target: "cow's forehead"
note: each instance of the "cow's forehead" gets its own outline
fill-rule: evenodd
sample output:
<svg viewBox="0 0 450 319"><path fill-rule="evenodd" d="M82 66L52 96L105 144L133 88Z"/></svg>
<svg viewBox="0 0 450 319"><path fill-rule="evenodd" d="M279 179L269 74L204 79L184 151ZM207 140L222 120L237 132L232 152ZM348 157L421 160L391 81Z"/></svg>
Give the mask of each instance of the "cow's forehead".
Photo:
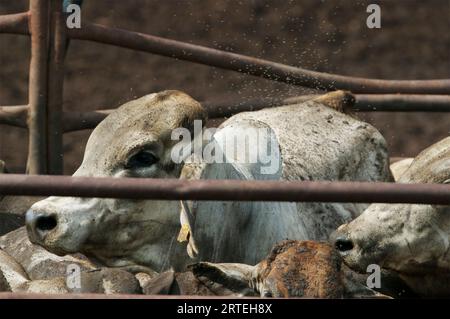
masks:
<svg viewBox="0 0 450 319"><path fill-rule="evenodd" d="M158 142L162 136L169 136L172 129L179 127L183 125L183 120L189 117L193 117L193 109L202 107L197 102L187 95L178 91L166 91L155 94L150 94L129 102L121 106L102 121L95 129L92 133L88 141L83 162L85 164L92 165L96 162L96 169L103 167L109 167L121 159L128 151L136 146L152 142Z"/></svg>
<svg viewBox="0 0 450 319"><path fill-rule="evenodd" d="M450 137L448 137L434 144L420 153L414 160L411 165L402 176L399 182L431 183L442 183L450 178Z"/></svg>
<svg viewBox="0 0 450 319"><path fill-rule="evenodd" d="M165 128L176 126L191 111L191 107L199 104L186 94L178 91L165 91L159 93L147 95L135 100L125 103L112 113L99 124L92 134L93 139L109 136L119 135L129 131L137 131L152 130L156 132Z"/></svg>

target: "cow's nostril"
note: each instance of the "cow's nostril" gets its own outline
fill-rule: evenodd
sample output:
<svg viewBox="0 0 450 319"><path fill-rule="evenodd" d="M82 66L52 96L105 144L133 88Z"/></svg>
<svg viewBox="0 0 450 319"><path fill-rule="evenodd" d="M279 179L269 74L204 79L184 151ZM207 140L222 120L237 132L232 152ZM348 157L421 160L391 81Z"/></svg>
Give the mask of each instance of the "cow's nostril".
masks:
<svg viewBox="0 0 450 319"><path fill-rule="evenodd" d="M51 216L39 216L36 220L36 228L41 231L49 231L53 229L57 226L57 221L55 216L49 215Z"/></svg>
<svg viewBox="0 0 450 319"><path fill-rule="evenodd" d="M354 246L352 241L351 240L347 238L340 237L336 239L335 244L336 249L342 252L348 251L353 249Z"/></svg>

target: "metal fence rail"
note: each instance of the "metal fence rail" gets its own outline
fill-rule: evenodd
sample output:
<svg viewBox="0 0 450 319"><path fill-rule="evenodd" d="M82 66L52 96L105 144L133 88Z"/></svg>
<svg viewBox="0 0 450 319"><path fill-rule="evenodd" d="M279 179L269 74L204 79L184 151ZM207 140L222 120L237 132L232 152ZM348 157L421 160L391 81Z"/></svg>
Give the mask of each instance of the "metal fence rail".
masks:
<svg viewBox="0 0 450 319"><path fill-rule="evenodd" d="M62 112L62 102L64 63L64 51L66 38L93 41L146 52L235 71L285 83L317 89L330 90L343 89L362 94L356 96L355 111L407 111L450 112L450 79L430 80L391 80L371 79L323 73L243 55L219 50L136 32L84 22L81 29L66 29L60 0L32 0L30 4L30 12L4 15L0 16L0 33L22 34L31 36L31 53L29 92L29 100L27 106L0 107L0 124L13 125L29 129L29 146L27 170L32 174L62 174L62 133L95 127L111 110L107 110L82 113ZM289 101L305 99L303 96L284 99L271 99L223 104L217 103L206 103L205 105L211 117L228 116L238 112L279 105ZM372 93L384 93L378 95Z"/></svg>
<svg viewBox="0 0 450 319"><path fill-rule="evenodd" d="M47 172L47 123L48 87L48 79L49 33L49 2L45 1L30 1L30 11L34 13L29 18L30 29L33 30L31 37L31 56L29 76L29 97L28 116L27 121L29 132L28 159L27 164L29 172Z"/></svg>
<svg viewBox="0 0 450 319"><path fill-rule="evenodd" d="M291 181L254 181L232 180L193 180L136 178L88 177L54 176L41 176L6 174L0 178L0 194L5 195L54 196L65 196L111 198L178 200L209 200L232 201L277 201L300 202L349 202L370 203L374 202L395 203L412 203L450 205L450 185L438 184L408 184L361 182Z"/></svg>
<svg viewBox="0 0 450 319"><path fill-rule="evenodd" d="M79 293L57 294L26 293L15 292L0 292L0 299L50 299L54 300L75 299L104 300L102 299L111 300L129 299L152 300L158 300L162 299L167 300L206 300L204 299L213 300L231 299L242 300L251 300L258 301L267 299L272 300L277 297L269 297L229 296L213 296L191 295L155 295L133 294L111 294L89 293ZM305 298L293 297L289 297L289 299L303 299Z"/></svg>
<svg viewBox="0 0 450 319"><path fill-rule="evenodd" d="M439 94L450 94L450 80L416 80L412 81L400 80L384 80L360 78L317 72L256 58L182 42L130 31L93 24L85 23L82 29L73 29L68 32L71 38L94 41L152 53L187 61L199 63L248 74L294 85L298 85L311 88L327 90L349 90L355 93L406 93Z"/></svg>
<svg viewBox="0 0 450 319"><path fill-rule="evenodd" d="M398 112L405 111L428 112L450 112L450 96L444 95L415 95L393 94L355 94L355 103L352 110L356 112ZM304 95L285 98L269 98L251 99L243 101L206 101L201 103L207 112L209 118L218 118L229 117L240 112L261 110L259 109L300 103L317 97L320 95ZM62 125L61 129L64 133L81 130L94 128L108 115L115 109L99 109L99 110L87 112L63 112L61 121ZM24 105L22 106L8 106L0 107L0 124L5 124L18 127L27 128L27 120L28 106Z"/></svg>
<svg viewBox="0 0 450 319"><path fill-rule="evenodd" d="M432 80L390 80L372 79L323 73L243 55L155 36L101 25L84 22L82 29L68 29L67 33L70 38L98 42L146 52L235 71L286 83L294 85L326 90L349 90L356 93L405 93L428 94L450 94L450 79ZM26 15L19 15L9 16L0 21L0 32L4 31L25 35L30 33L24 20Z"/></svg>

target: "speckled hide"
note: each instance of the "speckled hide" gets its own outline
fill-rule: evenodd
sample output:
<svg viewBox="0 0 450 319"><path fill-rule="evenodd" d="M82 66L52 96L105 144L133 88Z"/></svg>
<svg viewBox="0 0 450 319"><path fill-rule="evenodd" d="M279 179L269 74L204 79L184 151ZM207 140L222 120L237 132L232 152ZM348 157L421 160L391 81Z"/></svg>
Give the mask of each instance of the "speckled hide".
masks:
<svg viewBox="0 0 450 319"><path fill-rule="evenodd" d="M286 241L277 245L273 248L271 254L263 262L258 265L259 290L263 296L267 295L279 297L302 296L316 298L339 298L344 295L344 291L340 269L341 262L339 254L328 244L308 241L299 242L297 241Z"/></svg>

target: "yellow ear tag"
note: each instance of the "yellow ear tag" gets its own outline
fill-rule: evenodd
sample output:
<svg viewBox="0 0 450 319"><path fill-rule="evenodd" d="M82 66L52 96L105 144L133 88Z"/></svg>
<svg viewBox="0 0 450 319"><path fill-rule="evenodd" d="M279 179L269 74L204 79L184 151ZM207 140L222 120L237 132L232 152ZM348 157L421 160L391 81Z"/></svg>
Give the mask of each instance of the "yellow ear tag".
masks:
<svg viewBox="0 0 450 319"><path fill-rule="evenodd" d="M190 234L190 228L188 224L183 224L181 227L177 240L179 242L183 242L188 241Z"/></svg>

